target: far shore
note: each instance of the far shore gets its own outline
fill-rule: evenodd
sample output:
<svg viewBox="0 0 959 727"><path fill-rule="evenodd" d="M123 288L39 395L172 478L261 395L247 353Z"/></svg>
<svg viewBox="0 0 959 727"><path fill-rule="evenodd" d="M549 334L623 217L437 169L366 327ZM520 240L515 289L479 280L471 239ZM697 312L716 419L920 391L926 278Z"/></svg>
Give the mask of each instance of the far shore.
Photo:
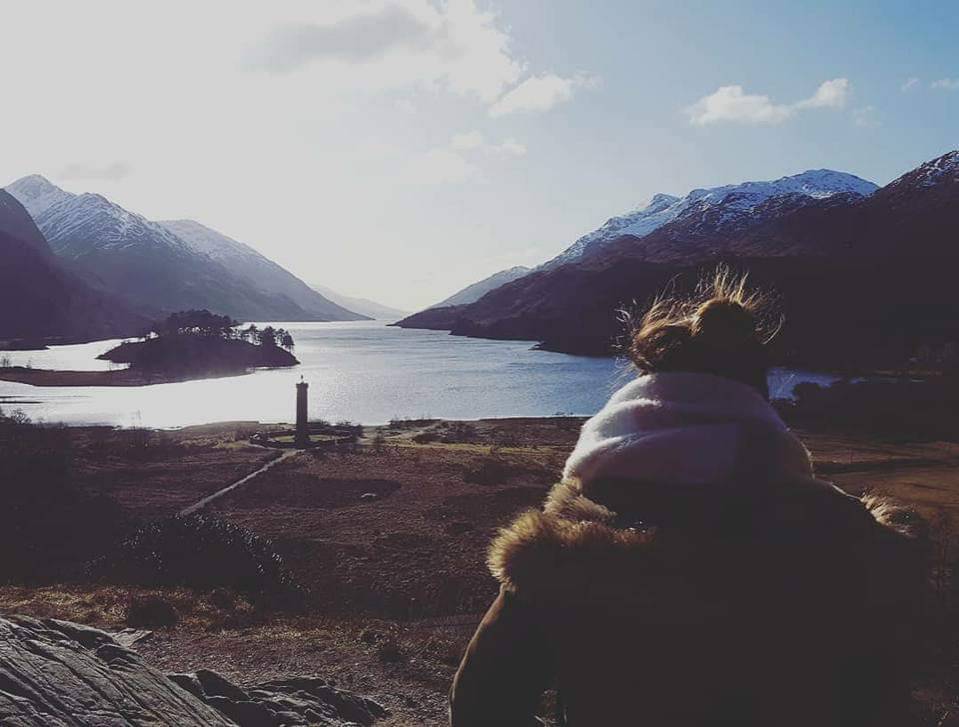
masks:
<svg viewBox="0 0 959 727"><path fill-rule="evenodd" d="M103 371L82 371L38 369L16 366L0 368L0 380L44 387L132 387L246 375L253 371L245 369L214 372L169 374L161 372L130 369L122 369Z"/></svg>

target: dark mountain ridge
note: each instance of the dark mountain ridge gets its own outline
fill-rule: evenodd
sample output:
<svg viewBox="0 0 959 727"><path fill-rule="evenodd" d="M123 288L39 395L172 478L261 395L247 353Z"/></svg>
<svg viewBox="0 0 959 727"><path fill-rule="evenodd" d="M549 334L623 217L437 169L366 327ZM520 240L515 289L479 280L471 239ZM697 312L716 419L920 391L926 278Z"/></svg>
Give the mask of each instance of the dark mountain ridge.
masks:
<svg viewBox="0 0 959 727"><path fill-rule="evenodd" d="M954 294L953 272L959 259L959 152L952 152L917 168L868 196L842 194L809 201L787 196L766 200L751 214L731 226L716 226L707 214L674 220L641 237L626 235L610 241L594 254L587 251L576 261L536 271L492 291L471 305L422 313L400 324L445 329L457 335L540 341L545 347L576 353L609 354L623 331L616 312L635 303L646 303L668 284L679 290L692 288L700 277L721 262L748 273L755 283L778 291L785 323L773 353L780 363L853 368L903 362L924 342L935 345L958 339L959 303Z"/></svg>
<svg viewBox="0 0 959 727"><path fill-rule="evenodd" d="M299 320L303 321L352 320L363 318L330 302L274 263L255 253L264 264L248 266L242 273L235 268L232 259L219 260L207 251L199 249L163 225L126 210L100 195L89 193L77 195L65 192L37 174L14 182L8 189L27 209L56 255L94 287L124 299L153 316L186 308L209 309L241 320Z"/></svg>

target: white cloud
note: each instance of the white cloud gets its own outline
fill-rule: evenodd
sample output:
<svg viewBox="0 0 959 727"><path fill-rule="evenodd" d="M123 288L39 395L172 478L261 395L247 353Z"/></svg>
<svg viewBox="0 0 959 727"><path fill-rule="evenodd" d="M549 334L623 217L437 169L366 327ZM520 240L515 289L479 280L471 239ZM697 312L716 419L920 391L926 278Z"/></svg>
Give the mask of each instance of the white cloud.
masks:
<svg viewBox="0 0 959 727"><path fill-rule="evenodd" d="M840 108L845 105L849 91L849 81L844 77L823 82L812 97L801 101L794 105L794 109L815 108Z"/></svg>
<svg viewBox="0 0 959 727"><path fill-rule="evenodd" d="M79 162L68 164L61 169L57 176L64 180L93 180L118 181L132 174L132 166L126 162L118 161L103 165L85 162Z"/></svg>
<svg viewBox="0 0 959 727"><path fill-rule="evenodd" d="M527 65L512 52L509 32L500 27L498 15L478 9L475 0L448 0L438 3L427 0L382 0L352 7L346 14L327 15L321 23L314 19L288 22L265 33L245 52L242 65L245 69L277 77L316 69L341 70L353 79L352 89L421 86L432 90L444 89L458 95L475 97L490 107L490 115L496 117L517 112L545 111L571 99L577 89L596 85L597 79L582 73L568 78L547 72L527 76ZM325 78L324 82L336 85L336 79Z"/></svg>
<svg viewBox="0 0 959 727"><path fill-rule="evenodd" d="M845 105L849 93L850 85L848 79L838 78L823 82L812 96L791 104L774 103L767 95L747 94L741 85L722 86L713 93L704 97L685 110L692 125L702 126L716 123L779 124L792 117L797 111L815 108L840 108Z"/></svg>
<svg viewBox="0 0 959 727"><path fill-rule="evenodd" d="M916 77L911 77L904 81L900 87L901 91L905 92L909 91L915 87L920 83L920 79Z"/></svg>
<svg viewBox="0 0 959 727"><path fill-rule="evenodd" d="M361 62L381 57L396 49L421 47L430 44L431 28L405 8L393 4L370 14L352 16L324 25L309 23L288 24L271 31L257 47L250 51L247 61L249 67L275 73L290 72L315 60L334 59L350 62Z"/></svg>
<svg viewBox="0 0 959 727"><path fill-rule="evenodd" d="M959 90L959 78L955 79L951 78L944 78L931 82L931 89L952 91Z"/></svg>
<svg viewBox="0 0 959 727"><path fill-rule="evenodd" d="M329 19L324 23L303 21L287 23L268 32L246 51L243 61L245 69L276 75L285 75L325 64L349 64L353 69L362 68L370 83L396 87L416 85L444 88L456 94L477 97L485 103L492 103L521 77L526 65L511 53L509 32L499 27L497 14L479 10L474 0L452 0L439 4L416 0L389 0L377 9L356 13L357 3L352 14Z"/></svg>
<svg viewBox="0 0 959 727"><path fill-rule="evenodd" d="M701 126L722 122L732 122L762 124L773 124L782 122L792 114L789 106L774 104L767 95L746 94L740 85L721 86L716 92L701 99L686 110L692 124Z"/></svg>
<svg viewBox="0 0 959 727"><path fill-rule="evenodd" d="M599 83L597 78L580 74L570 78L564 78L551 73L528 78L502 96L489 110L490 116L498 117L517 112L536 112L547 111L559 104L569 101L578 88L593 87Z"/></svg>

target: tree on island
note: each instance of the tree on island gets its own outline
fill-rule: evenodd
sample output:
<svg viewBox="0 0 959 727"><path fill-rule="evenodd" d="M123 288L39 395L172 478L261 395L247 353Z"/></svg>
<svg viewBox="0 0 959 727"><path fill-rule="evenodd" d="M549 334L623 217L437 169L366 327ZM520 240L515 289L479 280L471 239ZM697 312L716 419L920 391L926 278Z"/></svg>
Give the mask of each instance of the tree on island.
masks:
<svg viewBox="0 0 959 727"><path fill-rule="evenodd" d="M252 322L247 328L240 330L238 322L228 316L215 314L205 309L176 312L170 315L165 319L154 324L149 332L158 338L176 336L195 336L231 340L236 339L269 348L283 348L291 352L295 344L293 337L287 330L270 326L260 329Z"/></svg>
<svg viewBox="0 0 959 727"><path fill-rule="evenodd" d="M280 347L288 350L292 350L295 344L292 336L286 329L269 326L262 329L257 329L253 324L242 333L252 341L269 348L273 348Z"/></svg>
<svg viewBox="0 0 959 727"><path fill-rule="evenodd" d="M227 339L236 337L236 327L240 324L228 316L215 314L205 309L176 312L170 315L165 319L154 324L150 332L158 337L184 335L211 337L215 337Z"/></svg>

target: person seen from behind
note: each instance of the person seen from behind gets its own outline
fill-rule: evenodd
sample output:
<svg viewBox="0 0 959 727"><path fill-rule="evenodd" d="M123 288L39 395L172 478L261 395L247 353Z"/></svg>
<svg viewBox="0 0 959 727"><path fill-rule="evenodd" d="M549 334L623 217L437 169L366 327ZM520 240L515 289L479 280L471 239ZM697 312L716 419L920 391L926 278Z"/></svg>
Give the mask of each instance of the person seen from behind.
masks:
<svg viewBox="0 0 959 727"><path fill-rule="evenodd" d="M488 563L501 588L467 648L450 692L451 727L509 727L537 724L544 691L555 688L554 709L559 722L573 727L619 725L651 727L903 727L910 724L908 680L917 595L923 587L918 545L907 516L880 499L854 497L815 476L810 454L771 406L767 387L769 328L763 295L749 292L745 280L721 269L692 298L659 298L631 327L627 352L639 375L613 395L604 408L584 424L577 444L541 510L525 512L499 534L491 548Z"/></svg>

